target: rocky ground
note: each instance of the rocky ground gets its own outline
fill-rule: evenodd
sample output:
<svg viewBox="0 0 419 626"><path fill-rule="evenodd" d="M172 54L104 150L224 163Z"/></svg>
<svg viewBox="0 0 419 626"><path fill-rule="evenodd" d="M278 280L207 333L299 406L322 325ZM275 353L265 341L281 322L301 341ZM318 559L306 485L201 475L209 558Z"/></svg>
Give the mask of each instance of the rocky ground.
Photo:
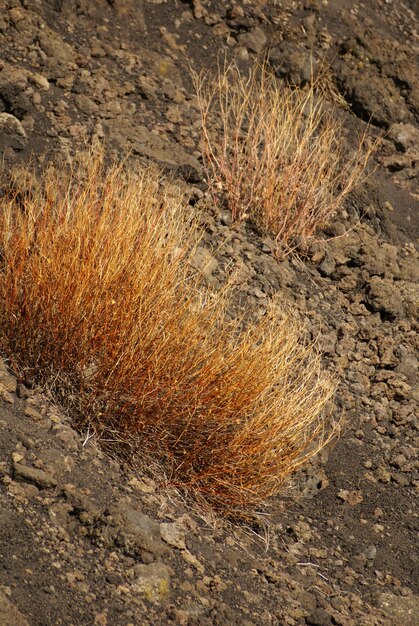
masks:
<svg viewBox="0 0 419 626"><path fill-rule="evenodd" d="M70 158L75 149L98 137L112 153L156 161L189 184L191 203L200 208L206 235L195 262L215 288L234 270L238 308L262 309L275 294L295 304L323 351L325 365L340 378L335 411L345 413L346 429L339 443L290 486L290 492L275 502L266 525L234 526L202 514L175 493L162 492L153 480L103 451L90 433L73 431L69 418L37 389L27 389L3 366L0 371L0 622L1 626L98 625L288 625L292 626L415 625L419 621L417 531L417 466L419 265L418 261L419 95L418 39L419 9L415 0L325 1L203 0L0 0L0 149L4 172L13 174L17 186L36 184L25 170L30 158L36 167L53 158ZM296 255L277 261L272 241L246 226L232 227L228 214L217 214L206 194L199 149L199 114L188 67L211 68L222 49L245 65L266 52L281 79L302 82L309 78L313 60L326 56L332 64L331 79L341 95L340 111L350 143L370 119L370 134L386 133L375 158L377 170L350 199L326 233L332 240L312 246L304 257Z"/></svg>

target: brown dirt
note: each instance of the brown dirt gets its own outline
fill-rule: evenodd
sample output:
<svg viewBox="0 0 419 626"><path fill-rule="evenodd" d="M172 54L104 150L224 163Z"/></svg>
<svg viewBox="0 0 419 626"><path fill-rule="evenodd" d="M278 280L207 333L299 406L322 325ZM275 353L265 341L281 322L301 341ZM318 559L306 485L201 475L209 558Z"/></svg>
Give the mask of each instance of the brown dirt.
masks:
<svg viewBox="0 0 419 626"><path fill-rule="evenodd" d="M340 442L290 485L290 492L273 503L267 526L244 527L210 519L176 494L159 489L151 477L123 462L111 444L101 449L90 433L73 431L68 417L38 390L20 386L5 366L0 374L0 625L229 625L266 625L315 626L377 624L414 626L418 619L417 491L418 317L418 235L419 120L418 9L415 2L375 0L360 5L348 0L325 3L315 0L301 2L120 0L41 0L35 2L0 0L0 147L4 178L13 170L18 188L35 183L22 175L31 158L38 168L47 160L69 159L76 149L95 137L103 139L112 154L157 162L187 180L194 202L203 210L206 281L216 288L231 270L237 269L237 309L266 307L267 298L278 293L298 307L313 338L318 336L325 363L340 379L336 410L345 412L347 426ZM245 66L258 54L267 53L282 80L304 81L310 61L326 55L332 66L332 79L349 106L340 111L350 141L371 120L371 134L387 133L376 158L377 171L352 197L329 229L329 234L350 233L313 248L306 257L274 260L270 238L260 236L247 226L231 230L228 215L218 215L206 194L198 149L199 117L187 67L210 68L223 48Z"/></svg>

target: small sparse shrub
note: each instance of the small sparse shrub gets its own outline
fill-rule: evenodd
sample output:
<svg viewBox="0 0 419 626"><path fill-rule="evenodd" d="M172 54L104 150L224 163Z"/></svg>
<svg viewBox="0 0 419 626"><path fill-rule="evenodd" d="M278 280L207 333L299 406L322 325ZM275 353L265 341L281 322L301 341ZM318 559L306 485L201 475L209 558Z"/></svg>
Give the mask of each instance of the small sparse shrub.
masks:
<svg viewBox="0 0 419 626"><path fill-rule="evenodd" d="M301 328L289 318L280 320L274 307L258 322L239 332L240 321L226 323L225 310L229 289L217 294L204 289L188 265L199 237L195 222L186 216L181 194L152 168L131 172L122 166L105 167L102 153L83 156L68 176L56 167L46 170L42 184L22 197L10 192L0 196L0 348L21 377L35 377L75 414L80 427L89 427L106 440L135 441L144 452L144 459L154 458L163 465L169 482L192 490L223 513L238 515L254 510L264 499L280 491L289 475L314 455L336 431L327 408L335 386L320 368L319 357L311 346L301 344Z"/></svg>
<svg viewBox="0 0 419 626"><path fill-rule="evenodd" d="M194 79L202 121L202 149L209 187L217 205L225 203L231 211L234 220L248 219L261 229L273 234L285 253L290 251L297 245L305 245L318 229L328 223L352 189L363 179L365 168L373 147L367 148L364 136L352 156L345 154L345 141L342 127L333 113L333 103L326 99L322 77L303 88L282 85L267 66L256 67L245 77L234 63L219 67L215 77L194 75Z"/></svg>

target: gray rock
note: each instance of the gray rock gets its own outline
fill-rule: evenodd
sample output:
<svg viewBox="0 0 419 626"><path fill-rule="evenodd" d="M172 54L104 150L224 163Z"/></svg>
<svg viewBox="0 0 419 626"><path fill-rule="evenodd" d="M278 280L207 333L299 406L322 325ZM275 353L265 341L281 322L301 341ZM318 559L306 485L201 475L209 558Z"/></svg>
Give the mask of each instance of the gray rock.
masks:
<svg viewBox="0 0 419 626"><path fill-rule="evenodd" d="M401 295L398 289L391 281L377 277L372 277L371 281L367 290L367 303L371 306L372 310L389 316L392 318L402 317L404 310Z"/></svg>
<svg viewBox="0 0 419 626"><path fill-rule="evenodd" d="M407 596L408 597L399 596L389 593L383 593L379 599L379 605L391 620L395 624L399 624L405 626L417 626L419 611L419 596L415 595Z"/></svg>
<svg viewBox="0 0 419 626"><path fill-rule="evenodd" d="M371 73L366 73L362 75L357 74L352 76L346 80L345 85L347 96L350 101L355 112L365 118L371 118L372 122L380 126L387 126L392 120L396 120L400 122L408 118L409 114L404 100L391 79L384 77L380 77Z"/></svg>
<svg viewBox="0 0 419 626"><path fill-rule="evenodd" d="M16 386L16 394L19 398L24 400L28 398L32 395L32 390L28 389L28 387L22 383L18 383Z"/></svg>
<svg viewBox="0 0 419 626"><path fill-rule="evenodd" d="M372 545L368 546L366 546L363 551L363 553L368 560L374 560L377 554L377 550L376 546Z"/></svg>
<svg viewBox="0 0 419 626"><path fill-rule="evenodd" d="M315 611L317 605L316 598L314 594L309 592L303 589L298 594L298 599L305 611L311 612Z"/></svg>
<svg viewBox="0 0 419 626"><path fill-rule="evenodd" d="M332 256L327 252L325 257L321 263L318 268L322 276L326 276L328 277L332 275L336 268L336 265L334 260Z"/></svg>
<svg viewBox="0 0 419 626"><path fill-rule="evenodd" d="M388 278L399 274L400 270L397 261L397 247L393 245L385 243L380 245L371 238L362 247L359 254L355 253L350 254L351 261L359 261L371 276L384 276Z"/></svg>
<svg viewBox="0 0 419 626"><path fill-rule="evenodd" d="M278 76L286 79L293 84L300 85L298 84L310 82L315 72L315 61L306 50L302 50L296 46L291 45L287 41L287 45L283 45L273 49L270 55L270 62Z"/></svg>
<svg viewBox="0 0 419 626"><path fill-rule="evenodd" d="M104 129L108 132L110 139L122 147L124 151L131 149L133 153L153 159L174 166L178 166L187 164L193 167L202 177L202 167L198 160L186 152L177 144L173 144L166 139L151 132L144 126L123 120L112 119L103 122Z"/></svg>
<svg viewBox="0 0 419 626"><path fill-rule="evenodd" d="M406 487L410 485L410 479L406 476L402 474L399 472L391 472L391 479L397 484L402 487Z"/></svg>
<svg viewBox="0 0 419 626"><path fill-rule="evenodd" d="M419 368L419 364L418 360L415 355L404 351L403 350L401 359L395 369L396 372L402 374L406 377L408 383L414 385L417 380Z"/></svg>
<svg viewBox="0 0 419 626"><path fill-rule="evenodd" d="M50 89L50 85L48 80L43 74L39 73L36 73L30 78L33 83L43 90L47 91Z"/></svg>
<svg viewBox="0 0 419 626"><path fill-rule="evenodd" d="M101 540L110 546L113 542L124 550L125 554L134 557L140 555L142 551L146 551L155 556L161 556L168 550L161 538L159 524L151 520L148 516L134 508L126 499L122 499L119 503L109 509L101 519L102 527L99 531Z"/></svg>
<svg viewBox="0 0 419 626"><path fill-rule="evenodd" d="M216 259L210 253L207 248L201 246L197 248L191 263L192 268L199 272L208 280L210 280L213 273L218 267L218 263Z"/></svg>
<svg viewBox="0 0 419 626"><path fill-rule="evenodd" d="M46 27L44 29L38 31L38 42L41 49L47 56L49 64L53 64L55 62L63 63L65 64L74 62L74 55L75 57L74 49L59 36L58 33Z"/></svg>
<svg viewBox="0 0 419 626"><path fill-rule="evenodd" d="M65 484L63 488L63 494L71 507L78 512L79 519L83 513L84 515L81 521L86 524L93 523L96 518L100 516L100 510L91 500L72 484Z"/></svg>
<svg viewBox="0 0 419 626"><path fill-rule="evenodd" d="M402 280L414 282L419 282L419 259L415 256L410 256L405 258L400 261L400 275Z"/></svg>
<svg viewBox="0 0 419 626"><path fill-rule="evenodd" d="M341 237L346 234L348 228L340 219L332 221L325 229L325 232L333 237Z"/></svg>
<svg viewBox="0 0 419 626"><path fill-rule="evenodd" d="M419 284L408 282L401 282L400 287L400 295L403 302L406 315L411 317L416 320L419 320Z"/></svg>
<svg viewBox="0 0 419 626"><path fill-rule="evenodd" d="M84 94L78 94L75 98L75 102L78 108L84 113L88 115L91 115L97 112L98 106L91 98Z"/></svg>
<svg viewBox="0 0 419 626"><path fill-rule="evenodd" d="M51 475L39 469L33 468L23 465L20 463L13 463L13 470L15 478L34 484L40 488L46 488L53 487L57 486L57 482L55 478Z"/></svg>
<svg viewBox="0 0 419 626"><path fill-rule="evenodd" d="M256 27L248 32L238 35L237 40L240 44L244 46L251 51L256 53L260 53L263 49L267 42L267 37L265 32L261 27Z"/></svg>
<svg viewBox="0 0 419 626"><path fill-rule="evenodd" d="M316 608L310 615L310 616L306 618L306 624L309 626L332 626L333 624L331 617L326 611L325 609L321 608Z"/></svg>
<svg viewBox="0 0 419 626"><path fill-rule="evenodd" d="M175 522L171 523L160 523L160 531L162 539L169 545L183 550L186 549L185 534L182 528Z"/></svg>
<svg viewBox="0 0 419 626"><path fill-rule="evenodd" d="M20 150L25 147L27 139L26 133L20 121L12 114L3 112L4 113L0 113L0 151L7 146L9 146L15 150Z"/></svg>
<svg viewBox="0 0 419 626"><path fill-rule="evenodd" d="M0 103L3 102L7 103L7 113L17 117L18 119L22 119L32 108L32 103L27 93L25 93L28 82L29 72L20 68L7 63L0 63ZM4 110L2 105L0 109Z"/></svg>
<svg viewBox="0 0 419 626"><path fill-rule="evenodd" d="M24 411L25 416L29 417L35 422L40 422L46 417L41 414L41 413L31 406L27 406Z"/></svg>
<svg viewBox="0 0 419 626"><path fill-rule="evenodd" d="M397 123L391 125L388 132L389 137L393 140L398 148L406 152L412 150L418 153L419 149L419 129L411 124L403 123Z"/></svg>
<svg viewBox="0 0 419 626"><path fill-rule="evenodd" d="M147 565L143 564L139 564L134 567L136 577L132 584L133 588L138 594L144 596L149 602L159 603L168 599L170 587L170 578L168 568L161 561Z"/></svg>
<svg viewBox="0 0 419 626"><path fill-rule="evenodd" d="M202 5L202 0L193 0L192 4L193 6L193 12L194 16L196 19L200 19L208 14L207 13L207 12Z"/></svg>
<svg viewBox="0 0 419 626"><path fill-rule="evenodd" d="M8 391L13 393L16 389L16 378L12 375L0 364L0 381L2 390Z"/></svg>
<svg viewBox="0 0 419 626"><path fill-rule="evenodd" d="M78 450L81 446L80 437L76 431L69 426L62 424L56 424L53 426L53 430L56 434L57 439L63 442L69 450Z"/></svg>
<svg viewBox="0 0 419 626"><path fill-rule="evenodd" d="M67 504L56 503L49 507L49 515L52 522L57 526L66 529L70 524L70 515L74 509L71 505Z"/></svg>
<svg viewBox="0 0 419 626"><path fill-rule="evenodd" d="M324 335L320 335L319 340L319 344L320 350L326 354L332 355L335 351L337 342L337 335L336 331L332 331Z"/></svg>

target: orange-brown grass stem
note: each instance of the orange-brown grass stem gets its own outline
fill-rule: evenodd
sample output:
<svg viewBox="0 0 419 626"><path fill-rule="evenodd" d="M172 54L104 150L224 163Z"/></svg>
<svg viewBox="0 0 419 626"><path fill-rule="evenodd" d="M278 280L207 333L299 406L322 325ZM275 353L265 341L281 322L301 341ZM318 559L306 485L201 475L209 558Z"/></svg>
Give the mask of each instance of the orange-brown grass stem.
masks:
<svg viewBox="0 0 419 626"><path fill-rule="evenodd" d="M345 140L342 126L336 117L333 103L327 100L322 84L322 75L304 88L282 85L266 65L257 66L244 76L235 64L220 64L216 76L194 74L194 79L202 125L202 151L209 187L218 206L226 204L231 211L234 220L248 219L263 231L272 233L285 254L291 251L297 246L304 246L315 233L329 222L341 206L344 199L365 177L364 172L375 144L368 145L364 134L353 154L345 154Z"/></svg>
<svg viewBox="0 0 419 626"><path fill-rule="evenodd" d="M53 167L46 171L41 188L19 200L11 193L0 197L0 341L6 354L12 355L17 367L45 385L78 417L79 423L92 426L99 434L118 432L120 438L139 440L144 452L162 463L172 483L195 491L224 514L251 511L270 496L281 491L289 475L312 457L336 431L327 408L335 386L320 369L319 358L312 347L301 344L301 327L289 317L281 320L273 304L265 317L238 332L242 321L226 322L225 311L229 296L227 288L218 294L203 288L198 276L192 274L189 263L199 237L195 221L186 218L182 195L152 167L133 172L115 164L106 170L102 153L83 156L69 175Z"/></svg>

